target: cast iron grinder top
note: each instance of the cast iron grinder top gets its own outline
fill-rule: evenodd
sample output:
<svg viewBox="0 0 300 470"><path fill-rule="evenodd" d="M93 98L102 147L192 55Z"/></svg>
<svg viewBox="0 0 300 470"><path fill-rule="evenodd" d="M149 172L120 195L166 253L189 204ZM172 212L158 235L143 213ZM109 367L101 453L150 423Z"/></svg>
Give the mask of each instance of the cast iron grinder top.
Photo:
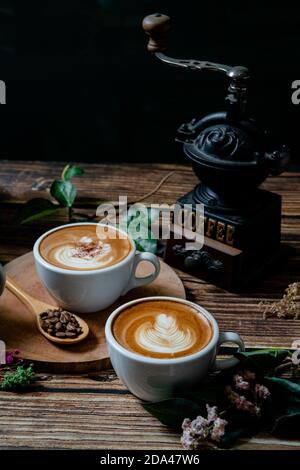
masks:
<svg viewBox="0 0 300 470"><path fill-rule="evenodd" d="M203 71L218 72L226 75L229 81L229 85L226 99L227 107L226 111L211 114L200 119L196 118L190 122L182 124L179 128L176 140L183 143L184 153L191 162L196 174L202 182L202 189L197 191L197 197L199 201L208 204L212 201L225 205L228 198L232 201L234 192L234 198L249 196L265 179L270 174L274 175L279 174L285 169L290 157L289 150L285 145L276 150L266 131L259 129L254 120L248 118L246 114L247 88L250 73L246 67L238 66L231 66L204 61L196 60L176 59L165 55L167 33L170 29L170 17L159 13L145 17L143 21L143 28L149 37L148 50L164 63L170 66L197 71Z"/></svg>

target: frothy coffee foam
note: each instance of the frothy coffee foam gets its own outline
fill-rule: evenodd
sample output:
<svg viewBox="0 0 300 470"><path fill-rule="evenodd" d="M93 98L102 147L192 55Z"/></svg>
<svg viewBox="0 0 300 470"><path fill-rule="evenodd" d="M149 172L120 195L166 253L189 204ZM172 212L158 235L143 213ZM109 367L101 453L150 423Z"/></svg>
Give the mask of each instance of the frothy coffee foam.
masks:
<svg viewBox="0 0 300 470"><path fill-rule="evenodd" d="M107 232L107 238L103 240L98 239L95 225L85 225L76 227L74 226L60 229L50 234L44 238L40 244L40 254L46 261L58 267L67 269L84 270L92 270L99 269L110 266L119 262L127 256L131 250L131 246L128 238L122 239L118 236L114 238L110 237L113 234L119 233L110 228Z"/></svg>
<svg viewBox="0 0 300 470"><path fill-rule="evenodd" d="M200 350L207 345L212 336L212 328L209 322L201 312L187 305L174 301L159 301L145 301L135 305L121 312L114 322L113 329L114 335L116 339L121 345L130 350L146 356L162 358L170 358L188 355Z"/></svg>

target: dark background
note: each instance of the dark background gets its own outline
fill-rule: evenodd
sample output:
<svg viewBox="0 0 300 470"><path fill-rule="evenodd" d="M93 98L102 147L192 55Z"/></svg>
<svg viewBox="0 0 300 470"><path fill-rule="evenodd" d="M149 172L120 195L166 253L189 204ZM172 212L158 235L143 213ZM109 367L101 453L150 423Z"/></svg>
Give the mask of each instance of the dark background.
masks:
<svg viewBox="0 0 300 470"><path fill-rule="evenodd" d="M142 18L147 14L159 11L171 15L174 24L170 40L169 54L186 58L204 59L234 65L244 65L250 68L252 75L249 97L249 113L293 149L293 162L300 162L299 123L300 107L291 103L291 82L300 78L300 3L289 1L279 3L228 1L123 0L22 0L16 1L0 1L0 78L7 83L7 104L0 107L1 158L82 161L183 161L182 153L174 138L178 125L196 116L223 109L227 82L224 77L212 74L181 71L165 67L146 52L146 41L141 26Z"/></svg>

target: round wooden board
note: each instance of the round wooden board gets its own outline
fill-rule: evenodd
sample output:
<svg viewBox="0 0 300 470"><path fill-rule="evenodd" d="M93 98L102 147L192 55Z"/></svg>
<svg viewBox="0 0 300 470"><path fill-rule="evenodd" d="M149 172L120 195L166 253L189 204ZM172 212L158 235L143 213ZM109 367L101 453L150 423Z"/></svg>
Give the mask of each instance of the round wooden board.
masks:
<svg viewBox="0 0 300 470"><path fill-rule="evenodd" d="M175 271L161 260L161 272L157 279L149 285L132 290L125 296L120 298L117 302L107 309L96 313L79 315L88 323L90 330L89 336L81 343L71 346L61 346L50 342L39 333L35 323L35 318L19 300L6 289L0 299L0 339L5 341L7 350L19 348L23 358L36 364L36 369L56 373L85 373L107 368L110 366L104 333L104 327L107 317L116 307L130 300L138 298L156 295L162 295L185 298L185 291L182 283ZM50 304L58 305L42 285L36 273L32 251L12 261L5 266L6 272L14 279L31 295ZM148 275L151 269L148 263L140 263L137 275L142 276Z"/></svg>

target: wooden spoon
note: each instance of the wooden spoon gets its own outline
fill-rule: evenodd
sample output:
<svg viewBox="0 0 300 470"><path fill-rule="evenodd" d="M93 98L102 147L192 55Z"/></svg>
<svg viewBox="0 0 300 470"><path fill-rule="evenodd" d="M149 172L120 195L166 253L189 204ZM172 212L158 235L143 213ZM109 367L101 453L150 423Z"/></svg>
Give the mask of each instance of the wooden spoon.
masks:
<svg viewBox="0 0 300 470"><path fill-rule="evenodd" d="M58 307L53 306L46 303L38 300L34 298L20 288L14 280L7 276L6 279L6 288L16 296L23 304L27 306L30 311L36 316L37 325L40 332L43 335L50 341L61 344L67 345L71 345L79 342L86 338L89 332L89 328L87 324L84 320L77 316L73 314L82 329L82 333L78 337L74 338L59 338L55 337L44 331L41 325L41 319L40 314L48 310L57 310Z"/></svg>

